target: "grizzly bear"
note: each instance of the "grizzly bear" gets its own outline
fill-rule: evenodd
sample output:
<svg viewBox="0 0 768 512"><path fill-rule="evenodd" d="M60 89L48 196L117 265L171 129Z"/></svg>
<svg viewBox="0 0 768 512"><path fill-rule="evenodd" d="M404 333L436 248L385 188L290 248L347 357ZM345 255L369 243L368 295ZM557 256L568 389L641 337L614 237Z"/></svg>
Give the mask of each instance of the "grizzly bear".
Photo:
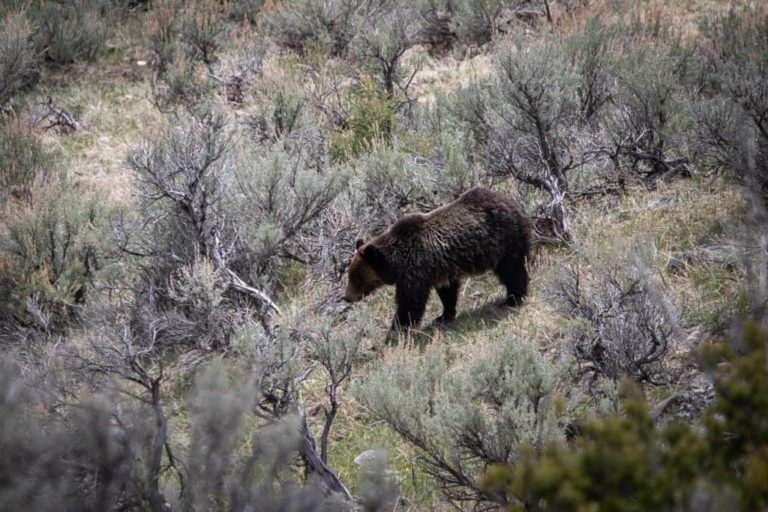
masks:
<svg viewBox="0 0 768 512"><path fill-rule="evenodd" d="M413 214L402 217L385 232L367 243L357 240L356 251L349 269L348 284L343 299L349 302L356 302L383 285L395 285L397 310L391 328L407 328L418 324L424 313L432 286L436 289L443 306L443 312L437 322L450 322L455 318L458 295L462 277L493 270L507 289L507 305L518 305L527 294L529 280L526 264L531 248L531 221L514 199L478 186L468 191L453 202L425 214Z"/></svg>

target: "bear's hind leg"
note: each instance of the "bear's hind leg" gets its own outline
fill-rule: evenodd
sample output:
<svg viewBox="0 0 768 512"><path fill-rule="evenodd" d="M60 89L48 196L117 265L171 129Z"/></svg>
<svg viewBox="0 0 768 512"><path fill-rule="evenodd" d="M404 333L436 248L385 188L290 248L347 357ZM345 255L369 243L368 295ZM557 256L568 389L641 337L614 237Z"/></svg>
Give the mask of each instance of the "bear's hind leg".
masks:
<svg viewBox="0 0 768 512"><path fill-rule="evenodd" d="M507 305L514 306L520 305L524 297L527 296L529 280L528 272L525 263L525 258L514 255L507 255L500 262L495 271L500 280L505 286L507 290Z"/></svg>
<svg viewBox="0 0 768 512"><path fill-rule="evenodd" d="M435 287L443 306L443 313L435 321L439 323L445 323L453 321L456 316L456 308L460 284L460 280L451 280L444 286Z"/></svg>
<svg viewBox="0 0 768 512"><path fill-rule="evenodd" d="M406 328L419 323L424 314L431 289L428 287L411 287L403 286L398 284L395 292L397 306L397 310L395 318L392 325L392 329L402 328Z"/></svg>

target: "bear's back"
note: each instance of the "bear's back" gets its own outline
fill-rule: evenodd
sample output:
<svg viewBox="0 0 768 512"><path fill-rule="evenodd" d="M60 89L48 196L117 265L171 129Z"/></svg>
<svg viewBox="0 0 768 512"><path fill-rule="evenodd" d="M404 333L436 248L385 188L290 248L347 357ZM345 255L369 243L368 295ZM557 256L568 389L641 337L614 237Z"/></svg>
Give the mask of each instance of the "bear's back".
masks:
<svg viewBox="0 0 768 512"><path fill-rule="evenodd" d="M392 226L390 233L399 256L407 268L406 273L430 274L437 276L481 273L494 267L511 246L517 247L524 256L528 251L530 229L527 225L527 218L517 203L511 198L478 186L468 191L453 202L424 214L409 215L402 218Z"/></svg>

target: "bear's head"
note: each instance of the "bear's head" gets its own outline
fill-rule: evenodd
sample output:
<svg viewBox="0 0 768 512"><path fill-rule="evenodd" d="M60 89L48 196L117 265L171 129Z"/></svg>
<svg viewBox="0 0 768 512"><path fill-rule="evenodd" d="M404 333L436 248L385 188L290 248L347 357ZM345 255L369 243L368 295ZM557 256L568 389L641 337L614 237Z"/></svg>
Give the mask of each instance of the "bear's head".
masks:
<svg viewBox="0 0 768 512"><path fill-rule="evenodd" d="M357 302L385 284L394 284L394 278L392 269L386 257L380 248L371 243L366 244L361 238L356 241L356 251L349 268L348 277L348 283L342 300L349 302Z"/></svg>

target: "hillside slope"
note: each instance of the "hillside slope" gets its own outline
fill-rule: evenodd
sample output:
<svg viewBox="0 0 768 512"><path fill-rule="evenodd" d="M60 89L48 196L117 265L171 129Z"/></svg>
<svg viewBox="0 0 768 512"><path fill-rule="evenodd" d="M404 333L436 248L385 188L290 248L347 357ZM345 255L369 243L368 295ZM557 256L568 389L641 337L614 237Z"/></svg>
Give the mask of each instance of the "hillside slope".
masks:
<svg viewBox="0 0 768 512"><path fill-rule="evenodd" d="M579 436L594 422L633 418L635 389L655 429L681 422L694 431L715 431L707 419L721 394L701 350L737 336L739 321L764 322L766 261L765 208L768 143L765 73L768 11L754 2L571 1L265 2L254 0L89 1L0 6L0 208L0 284L3 294L0 310L0 414L10 419L0 434L0 446L19 455L0 467L10 490L0 490L0 507L164 510L242 510L258 505L276 510L436 510L490 508L541 510L560 502L526 480L525 462L562 450L577 461ZM395 305L391 286L353 306L339 301L356 238L375 236L403 214L430 211L478 184L518 197L535 224L531 293L520 308L502 307L503 289L492 274L467 279L460 288L457 320L445 326L433 324L441 309L434 293L421 327L390 334ZM723 482L742 505L752 495L738 480L747 470L729 468ZM682 485L674 508L659 497L659 510L685 510L700 496ZM496 468L509 469L502 491L490 487ZM696 477L714 486L719 480L714 470ZM742 460L766 447L756 440ZM603 511L600 497L583 502Z"/></svg>

